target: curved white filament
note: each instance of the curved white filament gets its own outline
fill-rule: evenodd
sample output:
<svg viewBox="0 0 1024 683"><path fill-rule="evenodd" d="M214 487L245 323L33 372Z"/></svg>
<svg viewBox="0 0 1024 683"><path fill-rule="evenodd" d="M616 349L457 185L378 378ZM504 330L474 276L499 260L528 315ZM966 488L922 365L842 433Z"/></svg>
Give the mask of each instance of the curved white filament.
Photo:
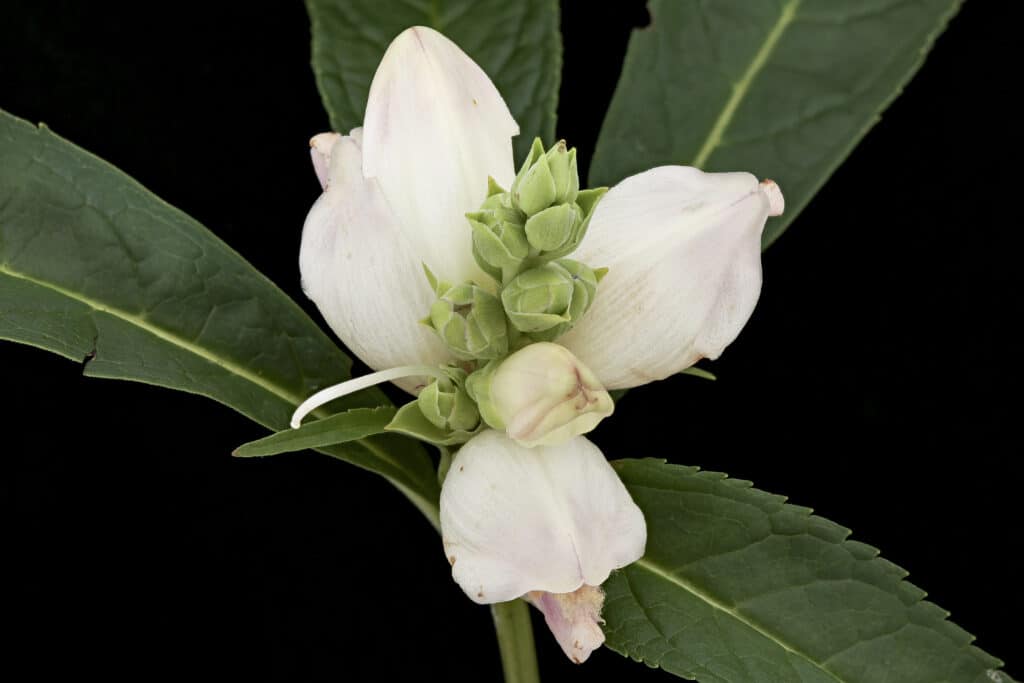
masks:
<svg viewBox="0 0 1024 683"><path fill-rule="evenodd" d="M317 392L302 402L293 414L290 424L291 428L295 429L299 428L303 418L317 408L331 401L372 386L404 377L417 376L427 376L442 379L446 376L436 367L417 365L392 368L349 380L326 388Z"/></svg>

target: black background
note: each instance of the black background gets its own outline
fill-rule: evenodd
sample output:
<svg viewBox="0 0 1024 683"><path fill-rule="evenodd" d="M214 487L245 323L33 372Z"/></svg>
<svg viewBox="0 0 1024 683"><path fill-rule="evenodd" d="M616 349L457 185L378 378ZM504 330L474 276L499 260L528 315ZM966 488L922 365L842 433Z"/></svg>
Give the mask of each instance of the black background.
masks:
<svg viewBox="0 0 1024 683"><path fill-rule="evenodd" d="M715 365L716 384L682 376L633 392L594 436L609 457L660 456L745 478L846 525L912 574L911 578L1020 677L1015 622L1021 612L1020 410L1021 181L1014 168L1021 152L1020 110L1006 100L1021 82L1015 57L1018 22L991 3L967 3L914 81L781 240L765 254L763 299L744 333ZM261 435L261 429L217 403L148 386L83 379L74 365L33 348L1 344L4 431L0 471L3 667L28 667L26 680L60 672L146 679L167 675L257 680L499 680L500 670L487 611L470 603L452 581L437 538L415 511L381 479L312 453L242 462L228 457L232 447ZM300 292L297 259L302 220L320 190L308 162L307 139L328 127L308 63L308 22L301 3L104 3L5 1L0 22L0 107L40 122L116 165L208 226L320 319ZM589 158L631 27L647 22L642 2L616 3L612 11L579 0L562 4L566 54L558 131ZM538 620L538 647L546 680L674 680L601 650L583 668L569 665Z"/></svg>

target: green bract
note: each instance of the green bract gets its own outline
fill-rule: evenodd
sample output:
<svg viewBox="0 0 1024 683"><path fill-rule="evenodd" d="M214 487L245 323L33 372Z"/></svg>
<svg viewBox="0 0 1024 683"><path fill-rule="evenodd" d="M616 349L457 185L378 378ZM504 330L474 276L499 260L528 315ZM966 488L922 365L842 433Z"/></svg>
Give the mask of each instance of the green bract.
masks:
<svg viewBox="0 0 1024 683"><path fill-rule="evenodd" d="M491 401L490 394L490 387L494 374L500 366L500 361L490 361L478 370L467 377L465 387L468 394L478 407L480 418L491 428L503 430L506 425Z"/></svg>
<svg viewBox="0 0 1024 683"><path fill-rule="evenodd" d="M595 295L600 275L584 264L568 259L563 259L526 271L518 276L502 290L501 297L505 312L513 326L538 341L552 341L570 329L588 310Z"/></svg>

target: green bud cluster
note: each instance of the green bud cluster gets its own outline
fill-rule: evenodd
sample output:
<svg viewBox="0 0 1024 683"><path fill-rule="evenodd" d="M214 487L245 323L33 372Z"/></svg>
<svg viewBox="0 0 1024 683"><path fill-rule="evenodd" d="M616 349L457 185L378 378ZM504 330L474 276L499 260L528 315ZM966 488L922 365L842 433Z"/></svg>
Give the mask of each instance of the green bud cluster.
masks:
<svg viewBox="0 0 1024 683"><path fill-rule="evenodd" d="M501 284L506 284L520 273L568 255L578 247L584 237L596 204L607 188L580 191L575 148L567 149L565 142L561 140L546 152L540 140L536 138L529 154L508 191L500 187L493 179L489 179L488 196L478 211L467 214L472 231L473 253L479 266Z"/></svg>
<svg viewBox="0 0 1024 683"><path fill-rule="evenodd" d="M483 375L492 375L508 355L534 342L553 341L573 327L590 307L605 269L594 270L582 263L567 258L583 240L596 206L608 188L580 190L575 149L560 141L546 151L538 137L508 191L489 178L487 197L478 210L467 214L472 236L472 253L480 268L498 283L492 289L475 282L453 284L441 281L425 266L427 278L437 297L423 323L434 329L461 366L441 368L447 378L433 381L419 393L415 409L411 403L400 411L394 425L397 430L442 445L461 444L483 425L472 387L482 387Z"/></svg>

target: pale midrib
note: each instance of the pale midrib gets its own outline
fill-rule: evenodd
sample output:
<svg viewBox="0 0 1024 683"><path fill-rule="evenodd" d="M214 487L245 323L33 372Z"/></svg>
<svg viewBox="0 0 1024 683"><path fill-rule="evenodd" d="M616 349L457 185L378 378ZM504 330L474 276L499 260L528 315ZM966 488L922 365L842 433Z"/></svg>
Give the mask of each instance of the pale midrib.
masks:
<svg viewBox="0 0 1024 683"><path fill-rule="evenodd" d="M294 405L298 405L302 399L254 374L242 367L230 361L211 354L201 347L180 337L147 322L139 317L64 288L51 282L47 282L13 270L5 265L0 265L0 273L46 288L85 305L94 310L105 313L144 330L158 338L204 359Z"/></svg>
<svg viewBox="0 0 1024 683"><path fill-rule="evenodd" d="M840 683L845 683L842 679L809 656L771 634L740 613L717 600L692 584L660 567L647 559L640 559L635 564L692 594L712 607L729 615L788 652L802 659Z"/></svg>
<svg viewBox="0 0 1024 683"><path fill-rule="evenodd" d="M241 366L212 354L199 346L149 323L138 317L117 308L104 304L55 284L13 270L0 263L0 273L43 287L83 304L96 311L105 313L146 331L160 339L196 355L259 387L294 406L298 405L303 399L245 369ZM353 441L364 447L376 456L402 471L402 465L377 446L364 438ZM429 502L421 504L414 499L413 503L423 511L425 505L430 508ZM404 494L412 498L411 490L400 486ZM317 410L313 414L325 418L327 413ZM383 475L398 487L398 482L391 477ZM428 514L428 519L434 519Z"/></svg>
<svg viewBox="0 0 1024 683"><path fill-rule="evenodd" d="M705 141L691 163L698 168L702 168L715 149L721 144L723 135L733 118L737 109L754 81L766 64L782 35L794 19L802 0L791 0L783 6L781 14L745 72L737 82L733 84L731 96L718 116Z"/></svg>

